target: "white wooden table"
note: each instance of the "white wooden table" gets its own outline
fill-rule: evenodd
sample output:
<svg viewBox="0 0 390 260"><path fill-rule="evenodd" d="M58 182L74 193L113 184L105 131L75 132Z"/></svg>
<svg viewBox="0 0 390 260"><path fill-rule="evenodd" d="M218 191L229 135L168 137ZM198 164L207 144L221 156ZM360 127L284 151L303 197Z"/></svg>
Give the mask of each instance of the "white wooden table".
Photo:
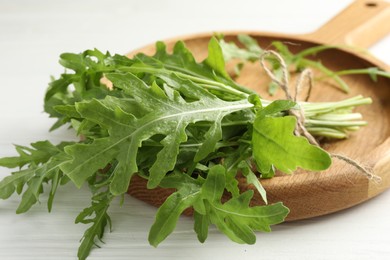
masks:
<svg viewBox="0 0 390 260"><path fill-rule="evenodd" d="M292 33L304 33L314 30L349 4L351 0L312 1L308 0L241 1L231 0L220 1L200 0L193 1L155 0L108 0L64 1L42 0L0 0L0 157L15 155L12 143L26 145L37 140L50 140L54 142L74 139L74 134L63 128L50 134L47 130L53 122L43 112L43 97L50 75L58 75L63 71L57 62L61 52L79 52L94 47L114 53L124 53L149 43L174 36L198 32L240 29ZM122 208L117 200L110 210L114 225L113 232L105 236L103 249L94 249L89 259L211 259L330 259L390 259L390 191L381 195L359 206L331 215L308 220L277 225L272 233L257 233L258 243L251 246L234 244L212 228L206 244L199 244L192 229L193 221L186 217L181 218L175 232L156 249L147 243L147 234L153 220L156 209L128 196ZM16 195L6 201L0 201L0 260L33 259L75 259L79 241L86 226L73 224L75 216L89 203L90 195L87 189L78 190L70 186L59 190L52 213L47 213L45 204L47 197L43 196L42 203L23 215L15 215L19 199ZM371 48L372 53L384 61L390 64L390 36ZM8 169L0 168L0 178L10 173Z"/></svg>

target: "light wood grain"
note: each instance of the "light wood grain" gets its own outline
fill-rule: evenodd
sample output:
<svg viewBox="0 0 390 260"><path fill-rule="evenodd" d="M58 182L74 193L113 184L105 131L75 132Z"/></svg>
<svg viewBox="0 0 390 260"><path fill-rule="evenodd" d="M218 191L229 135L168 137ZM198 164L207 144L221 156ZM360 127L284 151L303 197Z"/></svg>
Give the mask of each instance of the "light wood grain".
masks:
<svg viewBox="0 0 390 260"><path fill-rule="evenodd" d="M367 200L381 193L390 186L389 156L390 144L390 80L381 78L374 84L368 76L360 75L343 77L352 90L347 96L333 86L331 82L318 82L311 95L311 101L317 102L339 100L360 94L373 98L373 104L368 107L358 108L370 125L353 134L347 140L323 142L322 146L330 152L343 154L374 170L374 173L382 178L382 183L373 183L351 166L339 160L334 160L330 169L319 173L298 171L292 175L284 175L261 181L267 191L269 203L281 201L292 210L287 219L292 220L304 219L327 214L351 207ZM271 42L276 40L292 42L291 49L297 51L315 46L319 43L334 44L353 44L364 47L369 46L390 31L390 11L389 4L381 1L357 1L317 31L311 34L295 36L256 32L224 32L226 39L236 41L237 34L242 33L249 34L257 40L263 48L268 48ZM344 69L365 68L374 66L384 69L388 68L385 64L362 53L356 53L348 49L333 49L318 54L316 58L320 60L329 68L336 71ZM265 88L269 80L265 74L260 72L259 65L246 65L236 82L255 90L263 97L267 99L283 98L282 93L273 97L269 96ZM132 180L129 190L129 194L158 207L174 191L160 188L153 190L146 190L146 180L136 176ZM165 41L169 51L177 40L183 40L187 46L195 55L198 60L204 59L207 55L207 45L212 33L185 36ZM154 45L149 45L128 55L132 55L140 51L149 54L154 54ZM254 188L247 185L244 179L239 179L240 189L243 191ZM256 192L251 204L261 206L262 200ZM226 194L225 200L230 196ZM188 209L187 214L192 213Z"/></svg>
<svg viewBox="0 0 390 260"><path fill-rule="evenodd" d="M389 5L387 2L374 0L357 0L352 4L315 32L303 36L307 39L310 39L316 42L340 45L348 45L357 46L363 48L368 48L388 34L390 30L390 21L389 23L390 11Z"/></svg>

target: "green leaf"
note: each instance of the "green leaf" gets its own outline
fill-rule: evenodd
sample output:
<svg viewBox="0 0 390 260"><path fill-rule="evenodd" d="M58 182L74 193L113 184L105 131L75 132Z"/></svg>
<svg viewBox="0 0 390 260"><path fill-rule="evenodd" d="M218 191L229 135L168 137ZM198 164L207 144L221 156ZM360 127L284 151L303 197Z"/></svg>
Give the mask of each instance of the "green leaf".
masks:
<svg viewBox="0 0 390 260"><path fill-rule="evenodd" d="M29 188L23 193L21 201L16 211L17 214L19 214L27 212L37 201L36 197L34 193L34 186L29 186ZM41 193L40 191L39 193Z"/></svg>
<svg viewBox="0 0 390 260"><path fill-rule="evenodd" d="M252 185L254 186L259 193L261 197L266 204L268 204L266 193L266 191L262 185L259 179L252 170L250 166L246 161L241 161L241 162L238 166L242 173L246 178L247 184Z"/></svg>
<svg viewBox="0 0 390 260"><path fill-rule="evenodd" d="M80 114L77 111L75 106L73 105L58 105L54 107L54 110L63 115L70 118L81 118Z"/></svg>
<svg viewBox="0 0 390 260"><path fill-rule="evenodd" d="M221 203L221 199L225 182L225 170L223 166L218 165L211 168L205 182L202 187L202 196L207 202L207 210L211 223L215 224L217 228L235 242L253 244L256 238L252 232L257 230L262 231L270 231L270 225L283 222L289 210L280 203L264 206L249 207L250 200L253 196L253 191L249 190L236 197L231 198L230 200L223 204Z"/></svg>
<svg viewBox="0 0 390 260"><path fill-rule="evenodd" d="M109 71L109 61L111 57L109 53L104 54L95 49L96 50L87 50L82 53L77 54L71 53L65 53L60 56L60 64L66 68L75 72L73 73L63 73L58 79L54 80L50 83L46 92L45 99L44 109L51 117L58 118L57 122L52 127L50 130L54 130L67 123L77 114L73 114L69 117L67 116L71 111L66 106L71 106L80 101L95 98L103 98L109 94L115 95L115 90L108 90L105 84L100 82L103 76L103 71Z"/></svg>
<svg viewBox="0 0 390 260"><path fill-rule="evenodd" d="M211 125L211 126L204 136L204 140L197 153L194 158L194 162L198 162L203 159L207 157L211 152L215 152L214 151L218 141L222 140L222 127L221 122L224 116L225 115L221 113L220 115L215 118L215 123Z"/></svg>
<svg viewBox="0 0 390 260"><path fill-rule="evenodd" d="M244 45L245 49L239 47L233 42L226 42L224 39L220 39L219 42L224 58L226 62L235 59L240 59L245 61L249 61L253 62L258 60L260 56L263 51L258 45L256 40L247 35L238 35L238 40ZM240 71L243 65L242 63L238 63L238 72Z"/></svg>
<svg viewBox="0 0 390 260"><path fill-rule="evenodd" d="M198 240L202 243L204 243L208 236L208 228L210 224L209 217L205 214L201 214L196 211L194 211L194 229L197 234L197 236Z"/></svg>
<svg viewBox="0 0 390 260"><path fill-rule="evenodd" d="M256 39L255 39L248 35L243 34L239 34L237 37L238 39L245 47L247 49L251 52L257 54L258 56L259 57L263 51L263 50L259 45Z"/></svg>
<svg viewBox="0 0 390 260"><path fill-rule="evenodd" d="M205 62L208 65L216 72L228 79L230 78L226 71L225 65L225 61L223 55L221 47L218 42L218 40L214 37L212 37L208 45L208 56Z"/></svg>
<svg viewBox="0 0 390 260"><path fill-rule="evenodd" d="M227 171L226 176L226 190L230 192L234 198L239 196L240 192L239 187L239 183L236 177L241 170L239 165L246 159L251 157L252 152L248 143L244 143L225 156L224 165ZM249 136L247 132L242 138L245 139Z"/></svg>
<svg viewBox="0 0 390 260"><path fill-rule="evenodd" d="M264 206L249 207L249 203L253 195L253 191L247 191L240 196L232 199L222 205L212 205L212 209L218 217L214 217L212 220L215 225L230 238L234 241L239 242L241 241L248 244L255 244L256 238L253 231L261 231L270 232L270 225L277 224L283 222L286 216L290 211L280 203Z"/></svg>
<svg viewBox="0 0 390 260"><path fill-rule="evenodd" d="M70 146L65 149L65 152L73 158L73 160L61 166L61 170L74 182L77 187L81 187L85 180L94 174L98 170L104 168L117 154L117 149L105 149L110 142L108 138L103 138L96 140L90 144L77 144Z"/></svg>
<svg viewBox="0 0 390 260"><path fill-rule="evenodd" d="M149 235L149 243L155 247L165 239L168 235L172 233L180 216L183 212L186 209L193 205L200 197L200 185L194 180L188 176L182 173L178 173L165 177L162 183L163 187L177 188L180 187L177 192L170 195L160 207L156 215L155 221L150 230Z"/></svg>
<svg viewBox="0 0 390 260"><path fill-rule="evenodd" d="M156 246L164 240L168 235L172 233L176 225L178 219L184 210L191 206L194 202L200 195L200 189L193 189L185 187L169 196L166 200L161 206L157 212L155 221L150 230L149 237L149 242L152 246Z"/></svg>
<svg viewBox="0 0 390 260"><path fill-rule="evenodd" d="M60 171L60 166L66 162L70 158L62 153L58 153L58 154L50 158L48 162L47 162L41 166L37 167L33 170L33 174L27 182L28 187L23 194L22 199L19 206L16 211L18 214L27 212L31 207L39 201L39 197L42 192L43 194L43 185L53 179L58 183L60 181L58 178L63 175ZM51 204L54 197L54 194L49 195L48 208L50 212L51 209Z"/></svg>
<svg viewBox="0 0 390 260"><path fill-rule="evenodd" d="M79 260L85 260L88 256L93 246L100 247L97 243L96 239L102 241L103 236L107 225L111 226L111 221L110 217L107 212L113 197L106 193L95 195L92 199L92 205L81 212L76 218L75 223L82 223L86 224L93 223L85 232L81 240L81 243L78 252L78 256ZM90 216L95 215L92 217Z"/></svg>
<svg viewBox="0 0 390 260"><path fill-rule="evenodd" d="M11 168L22 167L27 164L39 164L48 160L52 156L59 152L58 148L52 144L48 141L39 141L31 144L32 148L16 145L16 150L20 156L12 157L8 157L0 158L0 166Z"/></svg>
<svg viewBox="0 0 390 260"><path fill-rule="evenodd" d="M32 148L21 146L16 146L16 149L20 156L16 157L4 158L3 162L3 166L13 167L17 166L22 167L28 164L28 168L19 170L18 172L15 172L10 176L5 177L0 183L0 198L6 199L12 195L15 191L19 194L22 193L24 187L28 186L23 193L21 201L16 211L18 214L28 211L35 203L39 201L39 197L43 190L43 185L51 181L56 183L52 189L53 192L61 180L62 174L59 169L60 165L69 160L70 158L63 153L64 147L70 144L69 142L63 142L55 146L47 141L42 141L31 144ZM54 198L54 193L49 194L48 207L49 211L51 210L52 202Z"/></svg>
<svg viewBox="0 0 390 260"><path fill-rule="evenodd" d="M328 153L323 150L319 147L310 144L306 138L294 136L293 132L296 125L296 118L292 116L274 118L273 117L257 118L254 123L254 127L252 140L253 150L253 155L261 173L267 173L271 171L271 167L273 166L285 173L290 173L300 167L304 169L318 171L327 169L331 163L331 159Z"/></svg>
<svg viewBox="0 0 390 260"><path fill-rule="evenodd" d="M85 70L85 66L84 59L81 54L66 53L64 53L60 55L60 59L59 63L64 67L75 71L76 72L81 72Z"/></svg>
<svg viewBox="0 0 390 260"><path fill-rule="evenodd" d="M55 195L59 184L60 184L62 176L62 172L58 171L56 171L53 175L51 179L51 189L49 194L48 203L47 201L48 211L51 212Z"/></svg>
<svg viewBox="0 0 390 260"><path fill-rule="evenodd" d="M275 100L267 106L265 107L256 114L258 120L266 116L270 116L274 115L274 116L281 112L286 111L287 111L293 108L297 105L296 102L295 102L288 100Z"/></svg>
<svg viewBox="0 0 390 260"><path fill-rule="evenodd" d="M10 197L17 189L22 190L25 184L34 174L34 170L32 169L26 169L14 173L11 175L4 178L0 183L0 198L2 199L6 199Z"/></svg>
<svg viewBox="0 0 390 260"><path fill-rule="evenodd" d="M63 74L59 79L53 80L49 83L48 89L46 91L45 98L45 102L50 100L53 96L60 94L65 94L67 91L68 86L70 85L73 79L74 75L67 74ZM48 105L47 107L45 103L45 107L47 108L47 111L52 111Z"/></svg>
<svg viewBox="0 0 390 260"><path fill-rule="evenodd" d="M209 170L208 175L205 182L202 186L202 195L203 197L211 202L216 202L220 200L224 191L226 180L226 168L221 165L217 165L215 166L214 166Z"/></svg>

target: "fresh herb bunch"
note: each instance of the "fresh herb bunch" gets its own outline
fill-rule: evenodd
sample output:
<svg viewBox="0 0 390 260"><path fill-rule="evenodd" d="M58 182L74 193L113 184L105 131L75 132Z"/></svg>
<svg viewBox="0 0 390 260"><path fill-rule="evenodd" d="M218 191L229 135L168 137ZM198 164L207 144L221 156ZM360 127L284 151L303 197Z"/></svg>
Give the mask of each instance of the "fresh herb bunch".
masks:
<svg viewBox="0 0 390 260"><path fill-rule="evenodd" d="M194 228L200 242L206 241L209 225L214 225L235 242L253 244L255 239L254 231L270 231L271 225L283 222L289 211L282 203L267 204L266 193L261 184L259 177L272 177L276 169L288 174L299 168L315 171L327 169L331 163L330 155L320 147L310 144L306 138L293 135L297 119L287 111L303 108L308 123L307 128L315 134L345 139L347 131L365 124L355 113L350 116L349 112L354 106L370 103L370 99L358 97L339 102L319 103L297 103L290 100L265 101L250 90L234 82L225 70L225 61L220 42L213 37L208 46L209 56L202 62L197 62L182 42L177 42L172 54L167 53L164 43L158 42L153 57L140 53L133 58L92 50L88 50L80 54L63 53L60 57L60 64L68 70L57 79L51 82L45 96L45 110L51 117L58 118L51 131L65 124L71 126L81 138L79 142L63 142L55 145L47 141L34 142L31 147L15 146L19 156L0 159L0 166L19 169L0 182L0 198L7 199L14 193L23 194L16 213L24 213L37 203L46 186L50 187L48 205L50 212L57 188L61 185L72 183L78 187L88 185L92 193L91 205L82 211L76 218L76 223L90 224L84 234L78 253L79 259L86 259L90 251L102 238L107 227L111 225L108 209L112 200L127 193L132 176L136 174L147 179L147 187L151 189L158 187L177 189L159 208L149 235L149 244L156 246L172 233L179 217L185 209L192 207L194 211ZM240 192L236 178L239 172L261 195L265 202L264 206L249 206L254 191ZM231 199L223 203L221 199L224 192L230 193ZM258 172L252 169L255 164Z"/></svg>

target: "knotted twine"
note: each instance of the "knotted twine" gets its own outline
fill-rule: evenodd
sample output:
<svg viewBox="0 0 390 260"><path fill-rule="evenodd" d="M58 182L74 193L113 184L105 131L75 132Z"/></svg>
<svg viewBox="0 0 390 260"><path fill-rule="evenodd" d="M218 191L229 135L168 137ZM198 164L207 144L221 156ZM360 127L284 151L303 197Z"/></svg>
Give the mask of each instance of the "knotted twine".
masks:
<svg viewBox="0 0 390 260"><path fill-rule="evenodd" d="M307 86L308 90L307 94L304 100L307 102L310 96L313 85L313 74L310 69L306 69L302 71L297 80L295 86L295 93L294 97L291 95L289 83L289 75L287 66L283 58L276 52L272 50L266 50L260 57L260 63L262 67L274 83L281 87L286 96L287 100L297 102L298 95L302 92L303 87ZM291 109L288 111L290 115L292 115L297 118L297 125L294 134L298 136L304 136L312 144L316 146L321 147L320 146L316 139L310 133L305 126L305 119L304 112L301 106L299 110ZM328 154L332 157L341 160L350 165L354 167L367 178L377 183L381 182L381 178L373 173L372 170L368 170L356 161L346 156L340 154L330 153ZM281 67L282 71L282 75L280 80L269 68L266 63L266 57L271 55L274 56L278 61ZM307 83L305 86L305 81Z"/></svg>

